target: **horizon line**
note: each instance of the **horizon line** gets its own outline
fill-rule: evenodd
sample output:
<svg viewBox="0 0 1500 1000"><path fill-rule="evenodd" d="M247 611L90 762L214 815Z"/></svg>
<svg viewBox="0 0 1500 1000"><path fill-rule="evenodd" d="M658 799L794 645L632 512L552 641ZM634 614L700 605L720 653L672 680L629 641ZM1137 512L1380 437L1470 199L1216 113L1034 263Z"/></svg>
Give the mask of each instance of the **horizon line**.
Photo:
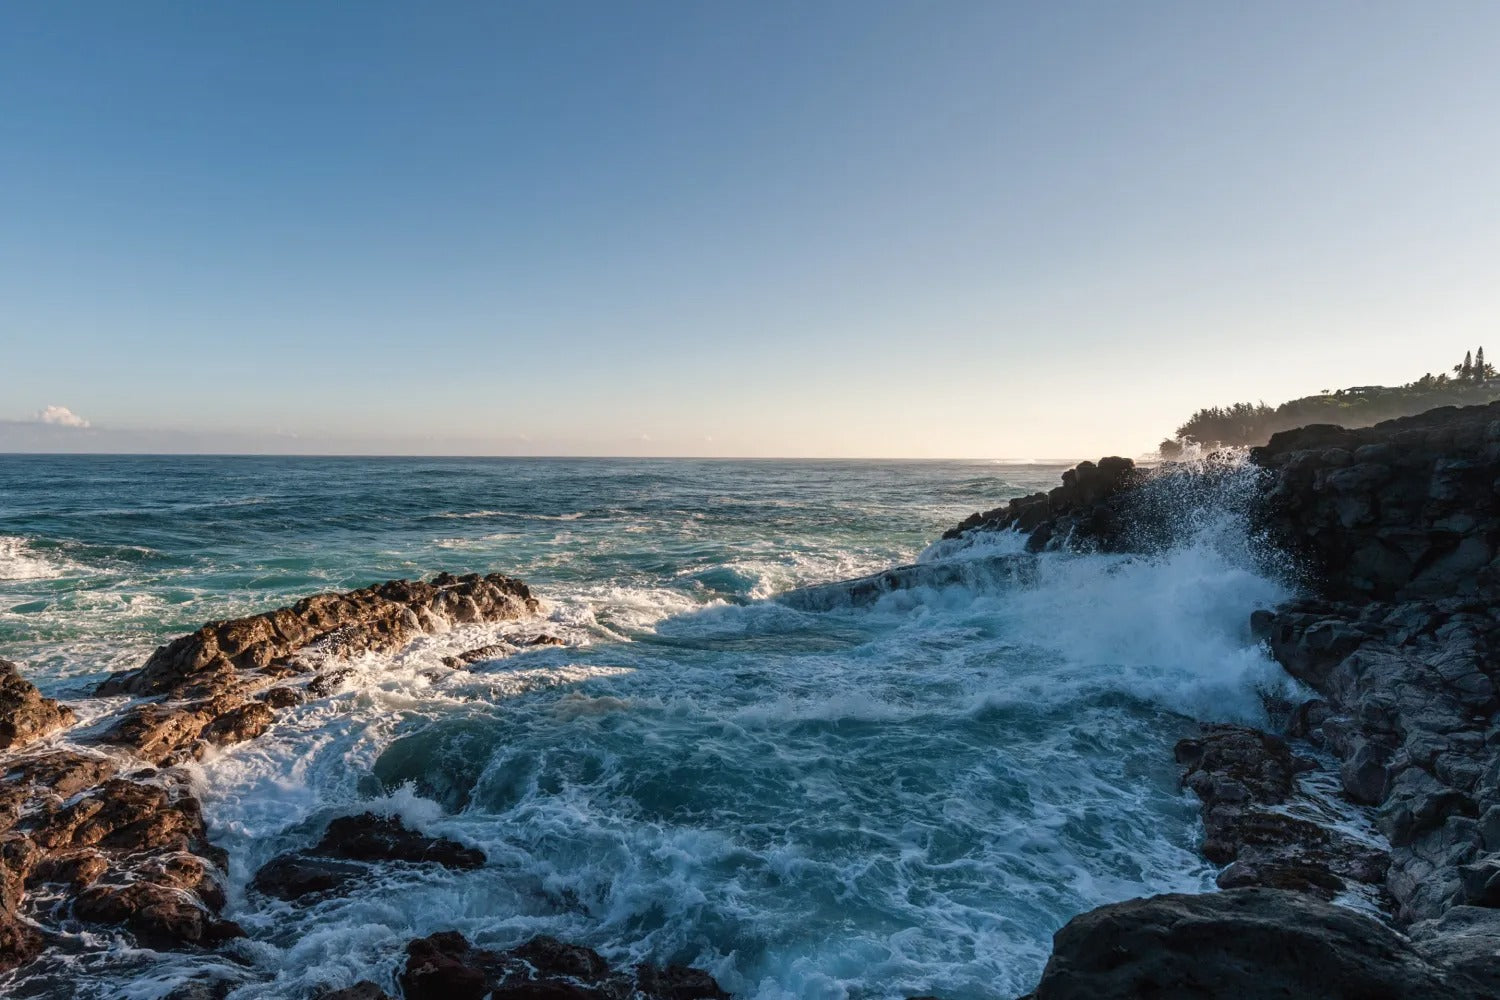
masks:
<svg viewBox="0 0 1500 1000"><path fill-rule="evenodd" d="M318 459L344 458L355 459L460 459L636 461L649 460L686 461L733 461L882 462L943 462L976 461L1018 465L1058 465L1093 460L1073 458L1017 458L978 456L917 457L913 456L798 456L698 455L492 454L361 453L357 452L304 453L286 452L90 452L0 451L0 458L30 457L73 458L123 457L128 458L263 458Z"/></svg>

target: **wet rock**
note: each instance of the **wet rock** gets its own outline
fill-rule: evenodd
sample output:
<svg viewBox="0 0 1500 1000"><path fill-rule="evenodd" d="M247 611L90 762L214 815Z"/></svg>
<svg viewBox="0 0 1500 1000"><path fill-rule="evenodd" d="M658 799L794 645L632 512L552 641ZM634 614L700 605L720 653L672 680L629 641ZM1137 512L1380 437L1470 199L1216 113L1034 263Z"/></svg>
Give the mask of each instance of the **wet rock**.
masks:
<svg viewBox="0 0 1500 1000"><path fill-rule="evenodd" d="M54 700L43 697L35 686L21 676L17 665L11 661L0 658L0 749L19 747L72 723L75 718L73 711Z"/></svg>
<svg viewBox="0 0 1500 1000"><path fill-rule="evenodd" d="M1042 548L1055 537L1067 536L1079 542L1089 541L1110 549L1119 547L1123 525L1118 510L1109 502L1141 483L1145 477L1129 458L1107 457L1096 463L1086 461L1062 474L1062 485L1047 493L1018 498L1001 507L972 515L943 535L945 539L958 538L971 531L1019 530L1031 535L1030 545L1034 551Z"/></svg>
<svg viewBox="0 0 1500 1000"><path fill-rule="evenodd" d="M444 932L410 942L407 963L399 978L405 1000L576 1000L727 1000L728 995L707 973L679 966L638 966L630 973L612 969L596 951L542 936L506 952L475 948L458 932Z"/></svg>
<svg viewBox="0 0 1500 1000"><path fill-rule="evenodd" d="M455 669L464 669L476 663L505 658L514 652L516 648L507 643L494 643L465 651L455 656L443 657L443 664Z"/></svg>
<svg viewBox="0 0 1500 1000"><path fill-rule="evenodd" d="M394 651L418 635L454 622L514 619L534 613L537 605L524 583L498 574L488 576L440 574L430 582L397 580L342 594L320 594L265 614L212 623L159 649L141 668L114 676L100 686L99 694L173 695L180 698L218 694L242 672L281 673L274 668L298 668L293 659L307 650L342 658L368 651Z"/></svg>
<svg viewBox="0 0 1500 1000"><path fill-rule="evenodd" d="M1299 894L1252 887L1204 895L1164 895L1106 906L1074 918L1054 937L1054 950L1033 997L1037 1000L1133 1000L1146 996L1163 1000L1217 1000L1224 997L1251 1000L1317 997L1321 1000L1403 1000L1414 997L1451 1000L1488 995L1481 985L1456 966L1442 963L1367 916Z"/></svg>
<svg viewBox="0 0 1500 1000"><path fill-rule="evenodd" d="M689 967L673 965L664 967L641 965L636 968L638 989L646 995L664 1000L730 1000L730 996L707 972Z"/></svg>
<svg viewBox="0 0 1500 1000"><path fill-rule="evenodd" d="M146 882L136 882L125 886L107 885L90 886L76 897L73 908L74 915L82 921L124 925L144 944L169 948L187 945L209 946L244 935L236 923L217 919L189 893Z"/></svg>
<svg viewBox="0 0 1500 1000"><path fill-rule="evenodd" d="M368 870L360 865L297 854L279 856L262 867L257 873L251 887L264 894L288 901L299 900L308 896L343 890L350 882L367 874Z"/></svg>
<svg viewBox="0 0 1500 1000"><path fill-rule="evenodd" d="M366 813L355 816L340 817L332 821L314 852L327 856L362 861L400 861L416 863L429 862L457 869L473 869L483 867L486 862L484 852L445 838L431 837L410 830L397 818Z"/></svg>
<svg viewBox="0 0 1500 1000"><path fill-rule="evenodd" d="M0 749L9 748L0 795L0 966L8 969L37 956L45 938L30 921L70 919L124 928L141 943L155 948L212 947L242 932L219 915L226 901L220 877L228 858L208 840L199 803L176 764L199 758L211 747L253 740L274 724L277 711L302 703L306 695L294 685L327 660L375 650L394 650L418 634L439 631L454 623L513 619L534 613L536 604L523 584L500 575L457 577L442 573L430 582L393 581L345 594L323 594L265 614L210 624L161 648L139 669L116 675L99 687L99 694L133 694L154 699L134 702L86 737L104 749L28 751L19 747L73 721L72 711L39 694L8 661L0 661ZM432 862L458 867L479 867L484 854L449 840L422 836L379 817L350 817L331 826L324 853L369 859ZM365 868L320 856L279 858L260 873L256 888L287 899L338 887ZM27 899L27 887L47 886L45 909ZM161 769L135 768L120 749ZM192 984L194 990L221 990L214 984Z"/></svg>
<svg viewBox="0 0 1500 1000"><path fill-rule="evenodd" d="M1384 854L1309 821L1291 816L1282 808L1297 792L1296 775L1314 766L1312 761L1296 756L1285 739L1238 725L1203 725L1200 736L1179 741L1174 752L1185 769L1183 783L1201 799L1206 836L1201 851L1210 861L1227 866L1216 881L1224 889L1257 886L1306 892L1328 898L1345 889L1347 881L1377 883L1385 879L1386 861Z"/></svg>
<svg viewBox="0 0 1500 1000"><path fill-rule="evenodd" d="M378 984L365 980L348 987L314 994L314 1000L394 1000Z"/></svg>

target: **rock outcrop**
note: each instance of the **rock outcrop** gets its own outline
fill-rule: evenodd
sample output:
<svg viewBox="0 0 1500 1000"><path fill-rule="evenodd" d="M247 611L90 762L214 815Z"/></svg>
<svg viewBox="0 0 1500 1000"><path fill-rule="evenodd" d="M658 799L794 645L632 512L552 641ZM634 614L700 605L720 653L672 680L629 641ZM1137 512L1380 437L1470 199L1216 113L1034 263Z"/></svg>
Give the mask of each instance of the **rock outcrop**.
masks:
<svg viewBox="0 0 1500 1000"><path fill-rule="evenodd" d="M1312 760L1296 755L1286 740L1242 725L1205 725L1200 736L1178 742L1175 753L1184 768L1183 785L1195 792L1202 804L1205 835L1201 850L1207 859L1224 867L1216 881L1221 888L1264 887L1298 890L1328 899L1357 885L1377 889L1385 879L1388 863L1386 853L1289 811L1287 805L1298 796L1296 776L1317 766Z"/></svg>
<svg viewBox="0 0 1500 1000"><path fill-rule="evenodd" d="M1325 598L1395 600L1492 595L1500 585L1496 546L1500 541L1500 494L1495 490L1500 471L1500 404L1459 409L1447 408L1358 430L1319 425L1281 433L1251 453L1252 461L1275 474L1260 520L1276 544L1299 557L1310 572L1313 589Z"/></svg>
<svg viewBox="0 0 1500 1000"><path fill-rule="evenodd" d="M343 594L318 595L265 614L212 623L161 648L141 668L114 676L99 687L100 695L135 695L118 716L61 746L30 745L72 724L73 711L41 695L9 661L0 661L0 748L7 749L0 789L0 971L22 965L42 951L45 927L67 919L124 928L141 944L156 948L212 947L244 932L220 915L226 902L221 882L227 859L209 840L199 803L176 764L196 758L208 748L253 739L274 724L277 714L314 694L318 668L357 653L396 650L418 635L455 625L517 619L533 614L538 606L523 583L500 575L456 577L444 573L430 582L395 581ZM484 864L482 853L451 841L422 836L382 817L367 815L336 820L319 849L325 867L340 859L388 859L472 867ZM326 869L322 873L285 871L279 885L299 887L352 872ZM45 909L32 905L33 896L49 900Z"/></svg>
<svg viewBox="0 0 1500 1000"><path fill-rule="evenodd" d="M369 872L368 866L349 862L402 862L416 864L429 863L460 870L482 868L487 861L483 852L446 838L431 837L408 829L399 819L366 812L356 816L339 817L333 820L316 846L306 851L281 855L260 868L252 885L261 893L288 900L340 891Z"/></svg>
<svg viewBox="0 0 1500 1000"><path fill-rule="evenodd" d="M1354 966L1277 965L1272 948L1301 955L1308 942L1262 940L1263 960L1233 949L1255 934L1221 897L1137 901L1079 917L1058 937L1058 953L1036 997L1154 995L1440 996L1462 978L1460 996L1500 996L1500 825L1500 403L1460 409L1446 408L1357 430L1321 425L1284 432L1250 454L1259 487L1246 513L1269 547L1293 557L1304 596L1279 609L1255 613L1250 627L1288 672L1318 696L1291 709L1286 738L1217 726L1177 747L1185 782L1204 804L1205 856L1224 866L1218 884L1295 889L1306 906L1279 906L1286 933L1322 934L1328 925L1307 906L1356 886L1368 886L1397 926L1409 928L1427 972L1413 973L1405 944L1398 963L1368 978L1358 941L1334 935L1315 949ZM1169 467L1091 496L1075 488L1070 502L1058 491L968 519L952 534L1008 527L1031 533L1030 548L1053 547L1085 525L1106 525L1104 546L1083 532L1084 547L1135 548L1128 521L1149 494L1179 472ZM1351 804L1365 807L1389 844L1389 855L1295 814L1299 746L1337 761L1337 783ZM1188 958L1189 939L1204 957ZM1344 981L1368 984L1349 993Z"/></svg>
<svg viewBox="0 0 1500 1000"><path fill-rule="evenodd" d="M474 947L458 932L443 932L410 942L407 949L407 962L399 978L405 1000L626 1000L729 1000L729 996L708 973L689 967L640 965L629 971L615 970L596 951L541 936L509 951L497 952Z"/></svg>
<svg viewBox="0 0 1500 1000"><path fill-rule="evenodd" d="M21 676L16 663L0 658L0 750L20 747L74 722L73 711L52 699L43 697L35 687Z"/></svg>
<svg viewBox="0 0 1500 1000"><path fill-rule="evenodd" d="M943 535L945 539L957 538L972 530L1004 530L1013 528L1029 535L1029 547L1038 552L1054 540L1093 544L1108 550L1121 546L1124 523L1117 500L1143 481L1143 474L1129 458L1107 457L1096 463L1084 462L1062 474L1062 485L1046 493L1039 493L1015 499L1000 507L972 515Z"/></svg>
<svg viewBox="0 0 1500 1000"><path fill-rule="evenodd" d="M1316 997L1322 1000L1469 1000L1490 994L1482 983L1367 916L1297 893L1251 887L1203 895L1164 895L1102 907L1074 918L1055 935L1053 954L1030 1000L1213 1000L1281 1000Z"/></svg>

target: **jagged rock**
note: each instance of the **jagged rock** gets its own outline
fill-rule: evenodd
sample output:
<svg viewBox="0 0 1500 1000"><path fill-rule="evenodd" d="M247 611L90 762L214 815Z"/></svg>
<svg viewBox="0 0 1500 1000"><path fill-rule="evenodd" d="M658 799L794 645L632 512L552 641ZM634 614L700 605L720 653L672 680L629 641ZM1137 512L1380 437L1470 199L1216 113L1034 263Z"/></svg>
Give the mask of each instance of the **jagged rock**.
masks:
<svg viewBox="0 0 1500 1000"><path fill-rule="evenodd" d="M212 696L231 684L242 671L280 676L280 668L297 669L292 658L314 646L331 655L346 657L366 651L395 650L423 632L437 631L447 623L512 619L535 613L537 605L524 583L498 574L457 577L441 573L430 582L397 580L342 594L318 594L281 609L249 617L212 623L157 650L142 668L113 676L99 687L99 694L172 695L176 697Z"/></svg>
<svg viewBox="0 0 1500 1000"><path fill-rule="evenodd" d="M71 725L75 718L73 711L54 700L43 697L35 686L21 676L17 665L11 661L0 658L0 749L19 747L64 726Z"/></svg>
<svg viewBox="0 0 1500 1000"><path fill-rule="evenodd" d="M636 969L638 989L644 994L663 1000L730 1000L730 996L707 972L689 967L673 965L662 967L639 965Z"/></svg>
<svg viewBox="0 0 1500 1000"><path fill-rule="evenodd" d="M124 886L94 885L82 891L74 900L73 914L82 921L125 925L142 942L150 946L179 947L183 945L209 946L244 934L236 923L217 919L191 893L147 882L135 882Z"/></svg>
<svg viewBox="0 0 1500 1000"><path fill-rule="evenodd" d="M444 838L431 837L409 830L396 818L367 813L356 816L341 817L332 821L318 845L309 851L280 855L261 868L251 883L259 892L286 900L297 900L310 895L342 891L353 881L369 873L365 865L348 862L392 861L414 863L433 863L459 869L480 868L487 862L483 852Z"/></svg>
<svg viewBox="0 0 1500 1000"><path fill-rule="evenodd" d="M1500 406L1493 405L1442 409L1357 430L1317 425L1274 435L1266 446L1252 450L1252 460L1276 474L1275 484L1261 513L1260 523L1276 543L1305 560L1325 597L1392 599L1491 593L1500 581L1494 540L1500 536L1500 501L1492 487L1500 471Z"/></svg>
<svg viewBox="0 0 1500 1000"><path fill-rule="evenodd" d="M1329 898L1346 887L1346 880L1377 884L1385 878L1387 859L1383 853L1351 841L1313 823L1289 815L1281 808L1296 792L1296 775L1315 766L1313 761L1295 756L1285 739L1238 725L1204 725L1200 737L1181 740L1175 747L1176 760L1186 768L1182 783L1196 793L1202 802L1206 837L1201 851L1210 861L1227 866L1216 880L1222 889L1260 886L1306 892Z"/></svg>
<svg viewBox="0 0 1500 1000"><path fill-rule="evenodd" d="M394 1000L377 984L370 981L364 980L349 987L315 994L314 1000Z"/></svg>
<svg viewBox="0 0 1500 1000"><path fill-rule="evenodd" d="M442 662L447 666L456 669L464 669L476 663L505 658L515 651L515 647L507 643L494 643L468 650L457 655L444 657Z"/></svg>
<svg viewBox="0 0 1500 1000"><path fill-rule="evenodd" d="M368 870L360 865L297 854L278 856L258 870L251 886L261 893L289 901L302 899L307 896L343 890L352 881L367 874Z"/></svg>
<svg viewBox="0 0 1500 1000"><path fill-rule="evenodd" d="M1139 484L1143 477L1130 458L1106 457L1095 463L1086 461L1062 474L1062 485L1049 492L1018 498L1001 507L972 515L943 535L945 539L957 538L972 530L1002 530L1014 528L1031 535L1032 550L1039 550L1055 537L1071 536L1077 541L1090 541L1111 549L1118 544L1121 525L1117 512L1108 502Z"/></svg>
<svg viewBox="0 0 1500 1000"><path fill-rule="evenodd" d="M631 975L611 968L597 951L541 936L505 953L475 948L458 932L443 932L410 942L407 963L399 978L405 1000L627 1000L728 1000L728 995L707 973L678 966L637 966Z"/></svg>
<svg viewBox="0 0 1500 1000"><path fill-rule="evenodd" d="M457 869L473 869L483 867L487 859L482 851L445 838L431 837L410 830L397 818L368 813L334 819L314 851L327 856L362 861L379 861L430 862Z"/></svg>
<svg viewBox="0 0 1500 1000"><path fill-rule="evenodd" d="M27 918L116 924L150 947L213 946L242 932L218 915L226 901L220 878L228 858L208 841L200 807L183 772L134 768L117 754L72 749L12 753L5 762L0 794L0 970L34 959L45 940ZM99 694L135 694L158 699L127 706L92 738L162 767L198 758L207 748L255 739L273 724L278 710L301 704L306 695L293 685L313 669L308 661L396 648L418 634L460 623L519 618L538 606L523 583L498 575L456 577L443 573L429 582L393 581L345 594L323 594L262 615L210 624L159 649L141 668L116 675L99 687ZM457 867L479 867L484 854L449 840L422 836L379 817L350 817L331 826L326 853L371 859L430 861ZM8 661L0 660L0 749L18 747L74 720L70 710L40 695ZM363 873L364 867L320 858L316 874L305 856L268 865L256 888L289 896L320 888L317 879ZM27 910L26 886L63 892L63 904ZM218 983L191 987L222 991Z"/></svg>
<svg viewBox="0 0 1500 1000"><path fill-rule="evenodd" d="M1491 993L1457 966L1443 964L1369 917L1296 893L1251 887L1203 895L1164 895L1102 907L1073 919L1054 937L1054 948L1033 1000L1218 1000L1281 1000L1304 997L1325 1000L1471 1000Z"/></svg>
<svg viewBox="0 0 1500 1000"><path fill-rule="evenodd" d="M1435 964L1451 968L1470 977L1484 989L1483 996L1500 997L1500 962L1495 961L1500 952L1500 910L1470 906L1457 906L1445 912L1440 918L1414 924L1409 929L1410 937L1417 949Z"/></svg>

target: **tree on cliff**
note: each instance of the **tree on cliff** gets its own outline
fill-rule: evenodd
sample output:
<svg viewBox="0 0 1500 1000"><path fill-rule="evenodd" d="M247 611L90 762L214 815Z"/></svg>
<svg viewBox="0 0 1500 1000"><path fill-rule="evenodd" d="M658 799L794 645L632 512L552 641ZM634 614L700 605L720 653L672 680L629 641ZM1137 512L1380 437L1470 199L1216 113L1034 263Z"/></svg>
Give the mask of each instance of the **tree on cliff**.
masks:
<svg viewBox="0 0 1500 1000"><path fill-rule="evenodd" d="M1464 359L1462 363L1454 366L1453 370L1460 380L1465 382L1473 380L1474 372L1472 352L1466 352Z"/></svg>
<svg viewBox="0 0 1500 1000"><path fill-rule="evenodd" d="M1495 377L1496 373L1494 366L1487 363L1484 358L1484 350L1481 345L1474 356L1474 378L1478 381L1487 381Z"/></svg>

